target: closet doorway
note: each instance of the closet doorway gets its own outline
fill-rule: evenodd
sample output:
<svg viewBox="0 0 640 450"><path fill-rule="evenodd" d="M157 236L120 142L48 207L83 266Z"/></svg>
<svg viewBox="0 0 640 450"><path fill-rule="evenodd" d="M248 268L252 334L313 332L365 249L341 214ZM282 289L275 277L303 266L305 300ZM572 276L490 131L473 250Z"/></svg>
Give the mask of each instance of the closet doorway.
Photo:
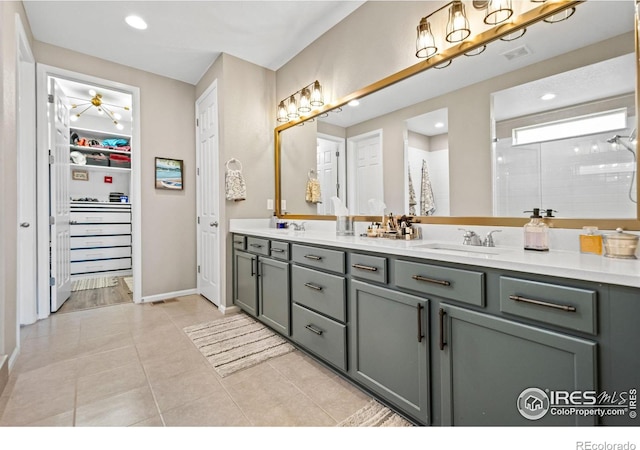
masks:
<svg viewBox="0 0 640 450"><path fill-rule="evenodd" d="M38 318L46 318L50 313L104 306L125 301L141 302L140 189L139 88L44 65L38 65L37 75L38 109L38 180L49 180L37 186L38 202ZM48 135L58 135L58 145L52 145ZM63 124L65 114L69 119Z"/></svg>

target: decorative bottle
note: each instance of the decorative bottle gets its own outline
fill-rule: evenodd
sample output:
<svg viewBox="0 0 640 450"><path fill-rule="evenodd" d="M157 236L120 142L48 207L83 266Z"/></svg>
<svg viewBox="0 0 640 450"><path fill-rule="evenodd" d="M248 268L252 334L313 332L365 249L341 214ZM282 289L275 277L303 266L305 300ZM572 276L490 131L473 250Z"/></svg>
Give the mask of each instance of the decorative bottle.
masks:
<svg viewBox="0 0 640 450"><path fill-rule="evenodd" d="M549 251L548 240L548 226L542 219L539 208L535 208L531 211L524 211L527 212L532 212L531 219L524 227L524 250L543 251Z"/></svg>

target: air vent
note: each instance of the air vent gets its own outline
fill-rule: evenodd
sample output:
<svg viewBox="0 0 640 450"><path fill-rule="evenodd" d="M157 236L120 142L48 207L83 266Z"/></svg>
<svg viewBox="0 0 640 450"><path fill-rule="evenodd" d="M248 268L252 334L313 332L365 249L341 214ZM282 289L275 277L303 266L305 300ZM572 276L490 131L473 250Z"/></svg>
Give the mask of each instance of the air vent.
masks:
<svg viewBox="0 0 640 450"><path fill-rule="evenodd" d="M508 51L501 54L503 57L510 61L520 57L532 54L532 51L525 45L524 45Z"/></svg>

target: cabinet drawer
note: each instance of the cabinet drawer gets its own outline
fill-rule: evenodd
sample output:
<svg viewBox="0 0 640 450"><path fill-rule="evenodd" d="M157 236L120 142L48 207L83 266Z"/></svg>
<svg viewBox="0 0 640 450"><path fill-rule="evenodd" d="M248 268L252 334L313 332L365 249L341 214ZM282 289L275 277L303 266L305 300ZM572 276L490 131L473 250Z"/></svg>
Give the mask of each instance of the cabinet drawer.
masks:
<svg viewBox="0 0 640 450"><path fill-rule="evenodd" d="M71 249L90 248L110 247L117 246L128 246L132 244L131 235L117 235L115 236L88 236L70 237L70 243Z"/></svg>
<svg viewBox="0 0 640 450"><path fill-rule="evenodd" d="M485 300L485 273L404 261L396 261L395 266L395 283L399 287L434 295L478 306L484 306Z"/></svg>
<svg viewBox="0 0 640 450"><path fill-rule="evenodd" d="M324 360L343 370L347 370L346 335L346 326L315 313L294 303L292 307L292 339Z"/></svg>
<svg viewBox="0 0 640 450"><path fill-rule="evenodd" d="M71 257L71 262L75 262L84 261L117 258L124 258L131 257L131 246L125 247L115 247L83 249L72 249L70 253Z"/></svg>
<svg viewBox="0 0 640 450"><path fill-rule="evenodd" d="M289 260L289 244L285 242L275 241L271 241L270 248L270 256L277 259L285 260Z"/></svg>
<svg viewBox="0 0 640 450"><path fill-rule="evenodd" d="M92 236L115 235L131 235L131 224L74 224L70 228L71 236Z"/></svg>
<svg viewBox="0 0 640 450"><path fill-rule="evenodd" d="M247 237L247 245L246 249L250 252L256 254L268 256L269 254L269 239L264 239L253 237Z"/></svg>
<svg viewBox="0 0 640 450"><path fill-rule="evenodd" d="M77 223L86 223L90 224L101 223L130 223L131 221L130 211L116 212L100 212L84 211L80 212L72 211L70 215L70 221Z"/></svg>
<svg viewBox="0 0 640 450"><path fill-rule="evenodd" d="M324 273L294 265L292 269L292 301L298 303L302 304L316 311L329 316L337 320L344 322L346 318L346 307L345 296L346 282L344 278L339 276Z"/></svg>
<svg viewBox="0 0 640 450"><path fill-rule="evenodd" d="M71 273L72 275L88 273L99 272L122 270L127 270L131 269L131 258L123 258L119 259L113 259L97 261L71 262Z"/></svg>
<svg viewBox="0 0 640 450"><path fill-rule="evenodd" d="M383 257L379 257L357 254L351 254L350 259L350 274L355 277L387 284L387 259Z"/></svg>
<svg viewBox="0 0 640 450"><path fill-rule="evenodd" d="M596 303L597 295L596 291L552 284L507 277L500 277L500 308L503 312L574 330L580 331L595 335L597 331Z"/></svg>
<svg viewBox="0 0 640 450"><path fill-rule="evenodd" d="M233 248L235 249L242 250L246 250L246 236L238 235L233 235L232 239L233 243Z"/></svg>
<svg viewBox="0 0 640 450"><path fill-rule="evenodd" d="M293 244L292 249L292 260L300 264L316 268L318 268L343 274L345 273L345 253L342 251L332 250L321 248Z"/></svg>

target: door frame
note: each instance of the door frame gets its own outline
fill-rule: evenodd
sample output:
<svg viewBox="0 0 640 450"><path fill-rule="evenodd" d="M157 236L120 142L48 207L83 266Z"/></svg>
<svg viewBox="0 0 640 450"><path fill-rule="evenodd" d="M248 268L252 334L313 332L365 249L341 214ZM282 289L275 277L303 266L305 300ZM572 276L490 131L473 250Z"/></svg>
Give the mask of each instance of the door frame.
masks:
<svg viewBox="0 0 640 450"><path fill-rule="evenodd" d="M15 16L17 46L16 51L16 103L18 111L16 118L16 130L18 162L18 177L20 178L24 162L36 163L36 62L20 16L17 12ZM35 267L36 271L33 275L33 279L37 282L37 231L34 231L33 242L35 250L32 255L27 255L23 250L22 245L23 237L18 232L17 246L18 266L17 293L17 342L20 342L19 330L21 324L31 324L37 320L37 298L21 294L25 283L20 275L23 271L23 263L25 256L30 259L25 263L30 267ZM19 213L25 208L37 213L36 190L36 168L32 166L31 179L32 195L27 199L22 191L20 181L18 185L18 209ZM24 152L33 151L32 158L24 158ZM37 226L37 215L34 215L32 225L35 230ZM18 222L22 221L24 217L18 217ZM33 287L37 294L37 286Z"/></svg>
<svg viewBox="0 0 640 450"><path fill-rule="evenodd" d="M346 138L318 132L317 135L317 139L322 139L336 143L338 146L338 152L339 154L336 159L337 171L337 182L340 188L340 192L338 192L338 197L346 206L348 189L347 182L347 161Z"/></svg>
<svg viewBox="0 0 640 450"><path fill-rule="evenodd" d="M37 111L37 179L42 181L37 185L38 269L38 287L37 291L38 303L38 319L44 319L50 315L49 256L49 173L47 101L48 85L47 81L49 77L67 79L83 83L92 84L126 92L132 94L132 117L133 121L131 143L133 149L141 149L140 140L140 91L138 87L92 76L48 65L37 63L37 95L36 99ZM131 190L132 240L132 268L134 280L133 299L134 303L142 303L142 276L141 217L141 163L142 155L131 159Z"/></svg>
<svg viewBox="0 0 640 450"><path fill-rule="evenodd" d="M225 218L224 197L224 190L222 185L221 166L220 137L219 139L220 128L219 113L216 121L218 128L217 136L218 180L218 210L217 212L219 225L218 228L218 244L217 267L219 268L218 279L218 305L213 299L208 299L223 312L227 306L226 297L226 261L224 264L222 255L226 255L226 240L221 237L227 235L227 226ZM216 111L219 111L217 84L216 78L203 92L196 100L194 107L196 119L199 118L200 104L212 91L216 90ZM195 123L195 140L196 166L198 174L201 166L199 146L199 127ZM196 219L196 262L201 262L200 245L201 245L199 228L201 225ZM201 183L199 177L197 181L196 198L196 212L198 218L200 215ZM201 292L198 274L196 272L196 278L197 282L196 289L200 296Z"/></svg>

